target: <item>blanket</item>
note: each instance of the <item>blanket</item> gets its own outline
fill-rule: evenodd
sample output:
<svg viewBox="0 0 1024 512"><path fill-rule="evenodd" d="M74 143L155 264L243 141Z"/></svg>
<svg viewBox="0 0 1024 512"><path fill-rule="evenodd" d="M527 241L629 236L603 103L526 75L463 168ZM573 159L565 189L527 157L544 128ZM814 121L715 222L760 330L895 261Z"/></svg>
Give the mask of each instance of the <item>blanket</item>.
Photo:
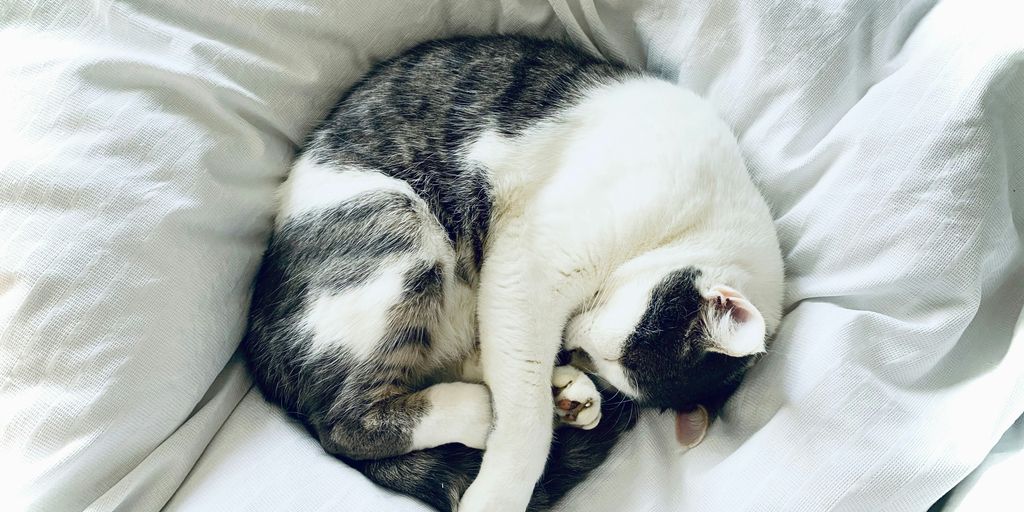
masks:
<svg viewBox="0 0 1024 512"><path fill-rule="evenodd" d="M1024 335L1019 324L1024 298L1024 41L1018 5L992 0L831 0L823 2L719 0L460 0L344 2L330 0L12 1L0 6L0 148L0 461L0 501L17 510L427 510L425 505L381 489L322 451L312 437L254 391L236 351L246 318L250 284L271 227L274 195L301 140L339 95L374 62L423 40L454 34L519 33L569 38L590 52L642 67L708 98L736 133L753 178L771 204L787 268L786 315L767 356L753 369L700 446L685 453L674 440L671 415L649 410L601 468L560 504L565 511L924 510L977 467L1024 410Z"/></svg>

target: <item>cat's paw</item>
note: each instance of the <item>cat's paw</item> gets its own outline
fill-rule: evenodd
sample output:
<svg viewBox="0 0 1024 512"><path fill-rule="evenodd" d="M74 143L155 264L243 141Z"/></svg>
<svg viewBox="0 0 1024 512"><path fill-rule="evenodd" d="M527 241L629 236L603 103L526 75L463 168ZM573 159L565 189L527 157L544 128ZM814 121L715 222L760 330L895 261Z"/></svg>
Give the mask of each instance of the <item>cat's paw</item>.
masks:
<svg viewBox="0 0 1024 512"><path fill-rule="evenodd" d="M590 430L597 426L601 418L601 396L593 382L585 373L571 366L566 366L555 367L552 378L552 387L556 415L562 424L586 430Z"/></svg>

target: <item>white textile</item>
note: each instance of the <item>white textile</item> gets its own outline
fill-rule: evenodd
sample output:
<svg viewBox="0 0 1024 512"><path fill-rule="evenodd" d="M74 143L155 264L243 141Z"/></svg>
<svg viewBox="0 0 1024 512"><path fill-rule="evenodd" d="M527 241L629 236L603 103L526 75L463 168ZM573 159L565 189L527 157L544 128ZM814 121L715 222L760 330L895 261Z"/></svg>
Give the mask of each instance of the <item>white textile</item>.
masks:
<svg viewBox="0 0 1024 512"><path fill-rule="evenodd" d="M769 355L755 368L701 446L685 454L675 446L670 415L646 414L603 467L568 498L562 508L570 511L923 510L974 469L1024 409L1024 334L1012 335L1024 301L1024 35L1018 3L968 0L917 1L573 0L433 1L239 0L113 1L7 0L0 13L0 318L0 504L24 510L427 510L415 501L383 491L325 454L303 429L259 398L234 352L242 332L251 279L271 225L272 193L304 135L344 89L375 61L423 39L459 33L522 32L569 36L593 51L649 69L709 98L737 134L754 179L772 205L787 265L787 314Z"/></svg>

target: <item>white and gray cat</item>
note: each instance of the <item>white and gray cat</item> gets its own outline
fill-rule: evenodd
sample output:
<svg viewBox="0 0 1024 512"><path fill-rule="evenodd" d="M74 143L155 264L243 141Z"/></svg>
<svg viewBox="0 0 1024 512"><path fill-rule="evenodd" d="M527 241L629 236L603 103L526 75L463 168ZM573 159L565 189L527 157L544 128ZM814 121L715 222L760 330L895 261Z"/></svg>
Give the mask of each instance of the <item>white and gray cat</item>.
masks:
<svg viewBox="0 0 1024 512"><path fill-rule="evenodd" d="M414 495L442 510L501 512L548 507L603 460L618 434L633 425L635 404L679 411L722 404L780 322L783 266L769 209L748 176L732 133L707 104L692 93L643 73L596 59L558 42L499 36L429 42L378 65L350 90L310 138L280 192L280 206L272 239L256 282L249 329L244 344L254 378L266 396L305 424L327 451L349 462L378 483ZM572 365L555 366L561 350L574 351L595 380ZM632 401L606 399L616 391Z"/></svg>

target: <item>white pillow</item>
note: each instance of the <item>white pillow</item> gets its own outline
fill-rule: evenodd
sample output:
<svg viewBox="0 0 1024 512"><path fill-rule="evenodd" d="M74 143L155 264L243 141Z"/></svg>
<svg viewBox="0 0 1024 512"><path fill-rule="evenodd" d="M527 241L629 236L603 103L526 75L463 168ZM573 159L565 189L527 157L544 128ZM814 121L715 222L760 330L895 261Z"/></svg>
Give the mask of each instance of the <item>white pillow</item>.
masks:
<svg viewBox="0 0 1024 512"><path fill-rule="evenodd" d="M169 498L245 388L213 396L215 408L203 408L201 417L179 430L237 347L245 321L250 282L270 229L273 189L282 179L297 144L343 90L375 61L422 40L453 33L530 30L538 32L558 27L549 7L525 0L483 6L468 0L409 2L398 0L359 2L283 0L196 0L165 2L13 1L0 8L0 190L0 459L2 508L53 511L85 509L141 464L146 470L104 499L104 507L127 501L132 509L158 508ZM165 440L162 450L172 456L145 460Z"/></svg>

